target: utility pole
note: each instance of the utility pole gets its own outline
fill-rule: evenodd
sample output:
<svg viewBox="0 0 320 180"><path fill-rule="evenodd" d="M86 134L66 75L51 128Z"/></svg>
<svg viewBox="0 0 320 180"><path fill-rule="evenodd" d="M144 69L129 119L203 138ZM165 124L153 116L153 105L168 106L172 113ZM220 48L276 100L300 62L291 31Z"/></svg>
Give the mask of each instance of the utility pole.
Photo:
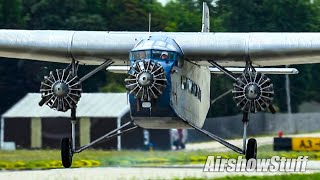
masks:
<svg viewBox="0 0 320 180"><path fill-rule="evenodd" d="M295 134L297 130L296 129L296 125L294 121L293 123L292 115L291 100L290 85L290 81L289 76L287 73L285 76L285 80L286 94L287 108L288 118L289 124L290 122L293 126L293 130ZM288 68L288 65L286 65L286 68Z"/></svg>

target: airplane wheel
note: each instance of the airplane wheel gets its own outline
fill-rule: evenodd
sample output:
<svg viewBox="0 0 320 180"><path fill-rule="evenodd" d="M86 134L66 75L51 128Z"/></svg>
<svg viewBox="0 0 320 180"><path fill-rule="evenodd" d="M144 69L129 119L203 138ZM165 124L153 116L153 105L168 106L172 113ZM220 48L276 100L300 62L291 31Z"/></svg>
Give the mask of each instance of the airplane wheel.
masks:
<svg viewBox="0 0 320 180"><path fill-rule="evenodd" d="M63 138L61 142L61 155L62 163L65 168L69 168L72 164L72 155L73 157L71 143L69 138Z"/></svg>
<svg viewBox="0 0 320 180"><path fill-rule="evenodd" d="M254 158L255 160L257 156L257 143L256 139L252 138L251 138L248 140L247 147L245 155L247 162L250 159Z"/></svg>

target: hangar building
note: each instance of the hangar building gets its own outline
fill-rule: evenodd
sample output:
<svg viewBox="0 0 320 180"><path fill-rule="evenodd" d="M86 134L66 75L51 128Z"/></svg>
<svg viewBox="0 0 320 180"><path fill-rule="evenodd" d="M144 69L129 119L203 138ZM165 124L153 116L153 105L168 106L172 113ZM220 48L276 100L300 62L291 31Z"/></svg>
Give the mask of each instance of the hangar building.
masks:
<svg viewBox="0 0 320 180"><path fill-rule="evenodd" d="M38 104L41 96L39 93L29 93L1 116L1 147L3 147L3 143L9 141L15 142L16 148L31 148L35 149L46 148L59 148L61 138L66 137L70 137L71 129L71 125L69 120L70 114L70 110L66 112L58 112L51 109L47 106L40 107ZM77 133L76 135L78 145L84 145L114 129L130 120L130 111L126 93L83 93L77 108L77 114L78 120L76 129ZM141 149L146 148L144 144L144 132L142 128L138 130L95 146L93 148L108 149ZM150 130L148 134L150 140L156 149L171 149L169 130Z"/></svg>

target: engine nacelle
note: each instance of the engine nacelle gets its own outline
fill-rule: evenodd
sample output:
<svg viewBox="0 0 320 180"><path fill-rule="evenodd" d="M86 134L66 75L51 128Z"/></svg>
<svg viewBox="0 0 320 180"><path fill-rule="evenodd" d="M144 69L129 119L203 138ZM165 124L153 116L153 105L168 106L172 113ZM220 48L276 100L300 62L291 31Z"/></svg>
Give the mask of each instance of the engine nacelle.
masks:
<svg viewBox="0 0 320 180"><path fill-rule="evenodd" d="M61 69L56 69L55 73L51 71L49 76L45 76L43 81L41 82L40 91L42 100L38 103L41 107L43 104L47 104L51 108L60 111L64 112L76 106L81 97L82 87L80 82L78 76L74 75L71 70Z"/></svg>
<svg viewBox="0 0 320 180"><path fill-rule="evenodd" d="M270 79L264 75L258 72L248 72L242 74L233 85L233 92L232 90L233 97L237 104L237 106L241 107L241 110L247 112L251 112L253 113L261 111L268 108L271 104L274 96L273 84L272 84Z"/></svg>

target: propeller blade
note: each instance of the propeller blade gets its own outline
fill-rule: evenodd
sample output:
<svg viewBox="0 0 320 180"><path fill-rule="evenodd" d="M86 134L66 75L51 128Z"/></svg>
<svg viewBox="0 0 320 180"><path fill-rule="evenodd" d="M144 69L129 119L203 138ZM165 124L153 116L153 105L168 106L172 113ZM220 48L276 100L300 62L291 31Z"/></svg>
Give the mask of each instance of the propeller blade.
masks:
<svg viewBox="0 0 320 180"><path fill-rule="evenodd" d="M276 112L276 111L272 104L270 104L269 107L268 107L272 114L275 114Z"/></svg>

